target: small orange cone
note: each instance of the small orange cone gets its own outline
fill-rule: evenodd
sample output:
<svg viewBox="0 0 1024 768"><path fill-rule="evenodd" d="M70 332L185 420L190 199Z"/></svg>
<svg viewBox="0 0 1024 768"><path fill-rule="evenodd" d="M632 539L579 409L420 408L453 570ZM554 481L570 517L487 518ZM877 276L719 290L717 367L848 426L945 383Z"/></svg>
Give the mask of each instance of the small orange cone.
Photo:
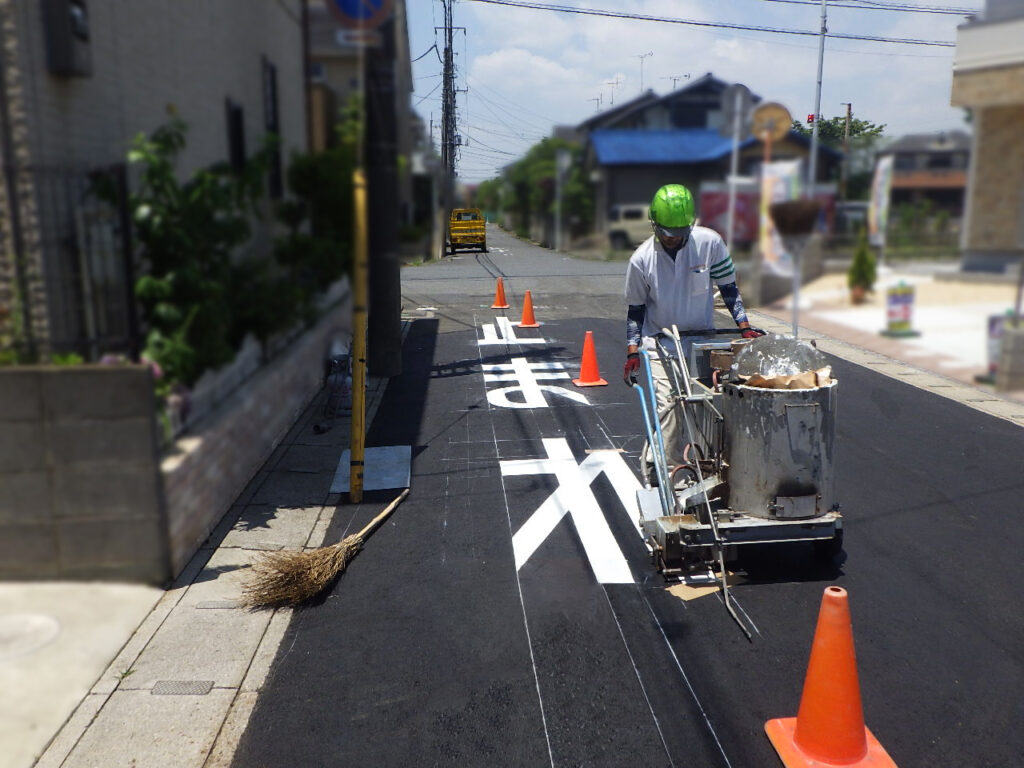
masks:
<svg viewBox="0 0 1024 768"><path fill-rule="evenodd" d="M585 337L580 375L580 378L572 380L574 384L579 387L596 386L606 386L608 382L600 377L598 367L592 331L587 331Z"/></svg>
<svg viewBox="0 0 1024 768"><path fill-rule="evenodd" d="M502 278L498 276L494 302L491 308L496 309L505 309L509 308L505 295Z"/></svg>
<svg viewBox="0 0 1024 768"><path fill-rule="evenodd" d="M522 328L536 328L541 326L536 320L534 314L531 291L525 291L522 319L517 325Z"/></svg>
<svg viewBox="0 0 1024 768"><path fill-rule="evenodd" d="M864 724L847 593L842 587L830 586L824 591L797 717L770 720L764 725L767 734L786 768L827 768L831 766L874 768L896 768L896 764Z"/></svg>

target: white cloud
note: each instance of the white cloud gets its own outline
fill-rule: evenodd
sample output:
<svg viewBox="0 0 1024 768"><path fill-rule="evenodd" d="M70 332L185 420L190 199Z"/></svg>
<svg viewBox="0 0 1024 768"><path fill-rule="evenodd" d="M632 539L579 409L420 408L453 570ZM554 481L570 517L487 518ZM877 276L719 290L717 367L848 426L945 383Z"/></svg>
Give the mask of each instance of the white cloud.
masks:
<svg viewBox="0 0 1024 768"><path fill-rule="evenodd" d="M484 141L504 151L523 152L539 135L548 135L554 123L577 123L593 114L595 97L610 107L615 79L614 100L618 104L640 93L640 53L654 52L643 60L644 87L665 94L672 88L671 77L700 77L708 71L725 80L742 82L766 99L782 102L800 120L813 111L817 70L817 38L546 12L464 1L455 4L455 24L467 27L465 40L456 39L457 67L471 89L459 114L490 133ZM856 116L887 125L891 135L963 127L962 112L949 106L952 49L831 39L827 40L820 111L827 117L845 112L841 102L852 102ZM666 17L814 30L819 24L819 7L739 0L561 0L579 6ZM829 8L829 31L854 34L954 41L960 17ZM417 0L409 3L411 51L418 56L436 39L432 28L442 18L438 0ZM416 64L416 100L423 97L437 84L437 57L430 56ZM440 116L439 91L423 102L420 108ZM980 0L967 0L964 5L981 5Z"/></svg>

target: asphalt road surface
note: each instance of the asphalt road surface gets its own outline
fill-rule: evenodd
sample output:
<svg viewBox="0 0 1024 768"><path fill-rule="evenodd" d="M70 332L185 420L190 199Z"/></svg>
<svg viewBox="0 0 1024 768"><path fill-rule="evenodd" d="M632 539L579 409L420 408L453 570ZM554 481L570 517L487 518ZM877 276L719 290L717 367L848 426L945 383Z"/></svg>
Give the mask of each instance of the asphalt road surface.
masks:
<svg viewBox="0 0 1024 768"><path fill-rule="evenodd" d="M1019 579L1024 488L1024 430L838 359L832 360L838 381L836 484L845 519L845 553L831 563L820 562L805 543L765 546L748 553L732 593L757 630L749 643L714 594L684 602L654 570L636 527L634 505L642 427L636 395L620 381L624 344L623 264L575 261L518 241L492 228L490 254L467 254L403 271L403 302L408 323L403 374L390 382L367 445L413 445L412 493L321 603L296 613L234 760L237 766L781 766L764 732L765 720L796 715L823 588L836 583L849 591L865 722L899 766L1024 766L1024 604ZM380 491L359 506L339 506L328 541L356 530L395 494ZM593 332L605 387L574 388L585 334ZM511 329L501 318L518 320L524 291L530 290L541 329ZM499 274L512 307L504 313L490 308Z"/></svg>

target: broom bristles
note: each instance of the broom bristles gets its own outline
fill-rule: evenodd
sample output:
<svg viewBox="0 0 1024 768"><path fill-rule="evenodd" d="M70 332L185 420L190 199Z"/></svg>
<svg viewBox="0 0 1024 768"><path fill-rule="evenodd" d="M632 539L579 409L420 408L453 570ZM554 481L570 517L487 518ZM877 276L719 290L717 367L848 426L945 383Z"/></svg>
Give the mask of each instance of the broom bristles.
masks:
<svg viewBox="0 0 1024 768"><path fill-rule="evenodd" d="M278 552L266 554L252 566L252 579L243 589L243 604L252 608L296 607L311 600L332 584L362 547L363 541L359 535L350 535L337 544L302 552Z"/></svg>

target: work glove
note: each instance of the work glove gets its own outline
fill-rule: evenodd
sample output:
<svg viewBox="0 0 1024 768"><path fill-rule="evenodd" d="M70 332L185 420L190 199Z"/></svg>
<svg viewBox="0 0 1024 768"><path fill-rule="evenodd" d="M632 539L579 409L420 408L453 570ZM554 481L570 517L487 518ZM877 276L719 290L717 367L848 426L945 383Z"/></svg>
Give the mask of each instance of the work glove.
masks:
<svg viewBox="0 0 1024 768"><path fill-rule="evenodd" d="M633 386L639 382L641 364L639 352L632 352L627 354L623 375L624 381L628 386Z"/></svg>
<svg viewBox="0 0 1024 768"><path fill-rule="evenodd" d="M751 339L766 335L765 331L757 328L751 327L741 329L742 337L746 339Z"/></svg>

